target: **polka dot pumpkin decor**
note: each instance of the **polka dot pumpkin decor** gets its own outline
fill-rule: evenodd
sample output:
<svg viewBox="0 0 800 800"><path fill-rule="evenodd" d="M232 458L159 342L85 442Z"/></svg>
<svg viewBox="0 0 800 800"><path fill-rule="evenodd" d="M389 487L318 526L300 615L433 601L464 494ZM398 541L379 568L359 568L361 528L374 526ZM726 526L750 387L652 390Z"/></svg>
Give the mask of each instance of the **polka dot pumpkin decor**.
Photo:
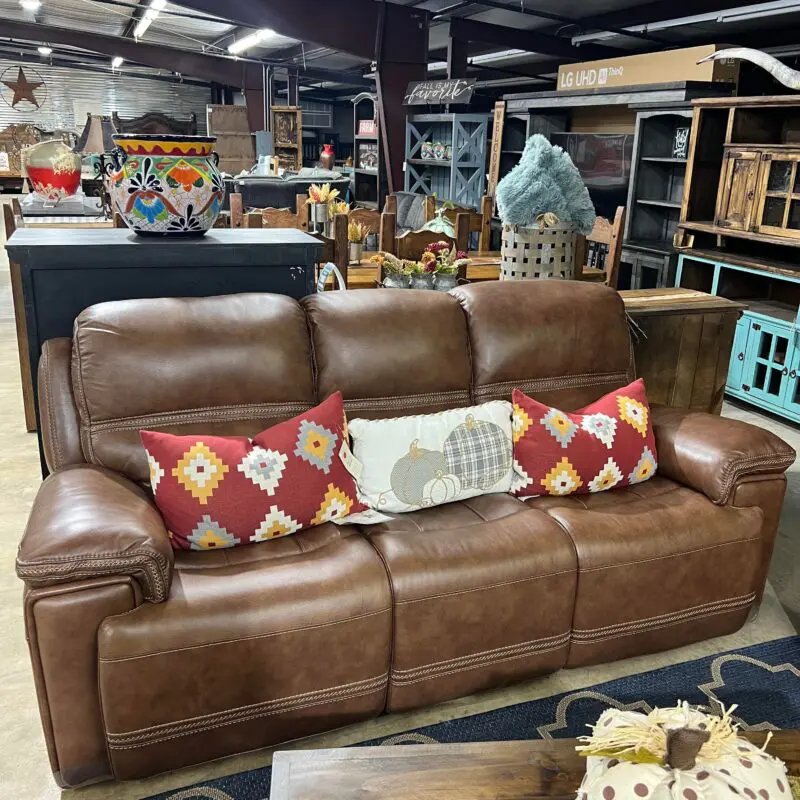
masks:
<svg viewBox="0 0 800 800"><path fill-rule="evenodd" d="M719 717L711 716L692 709L685 702L672 709L656 709L647 714L609 709L601 715L590 736L581 738L577 751L587 757L587 769L576 800L626 800L640 798L651 800L793 800L785 767L781 761L737 735L737 726L731 722L732 706Z"/></svg>

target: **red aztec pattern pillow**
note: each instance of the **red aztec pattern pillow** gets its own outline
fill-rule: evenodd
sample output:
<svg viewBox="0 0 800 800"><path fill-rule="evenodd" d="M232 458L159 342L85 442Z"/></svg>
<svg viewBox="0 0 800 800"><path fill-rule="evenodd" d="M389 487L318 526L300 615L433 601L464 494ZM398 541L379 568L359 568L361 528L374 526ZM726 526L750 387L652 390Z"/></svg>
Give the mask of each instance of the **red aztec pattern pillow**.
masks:
<svg viewBox="0 0 800 800"><path fill-rule="evenodd" d="M139 433L149 462L151 485L157 505L164 518L174 549L204 550L225 548L277 538L367 509L357 499L355 482L340 458L340 449L348 434L341 393L336 393L308 412L261 432L251 440L247 437L181 436L144 430Z"/></svg>
<svg viewBox="0 0 800 800"><path fill-rule="evenodd" d="M518 390L513 391L513 409L512 432L514 447L514 478L511 491L517 496L555 495L560 496L576 493L592 493L643 482L654 475L657 467L655 439L643 380L639 379L627 386L606 395L595 402L571 414L539 403Z"/></svg>

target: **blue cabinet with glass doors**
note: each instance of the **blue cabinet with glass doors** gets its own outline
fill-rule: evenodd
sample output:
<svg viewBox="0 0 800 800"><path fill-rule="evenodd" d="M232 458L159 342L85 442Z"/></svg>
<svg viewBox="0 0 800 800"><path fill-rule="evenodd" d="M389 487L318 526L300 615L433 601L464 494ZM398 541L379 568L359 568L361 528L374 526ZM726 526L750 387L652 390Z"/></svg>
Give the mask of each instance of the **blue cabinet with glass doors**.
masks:
<svg viewBox="0 0 800 800"><path fill-rule="evenodd" d="M767 263L762 270L755 266L687 253L679 255L676 285L700 290L740 301L748 306L737 323L726 385L726 393L800 423L800 336L798 315L800 306L800 269L772 268Z"/></svg>

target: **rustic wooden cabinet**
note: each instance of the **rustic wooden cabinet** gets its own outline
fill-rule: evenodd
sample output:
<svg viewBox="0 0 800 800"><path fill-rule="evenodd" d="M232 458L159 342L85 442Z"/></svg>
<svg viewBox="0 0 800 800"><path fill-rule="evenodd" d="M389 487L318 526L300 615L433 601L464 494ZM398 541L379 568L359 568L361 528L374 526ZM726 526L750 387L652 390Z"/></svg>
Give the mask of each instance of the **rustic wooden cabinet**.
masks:
<svg viewBox="0 0 800 800"><path fill-rule="evenodd" d="M752 223L758 175L762 154L757 150L742 150L738 148L726 148L722 179L720 183L717 205L716 225L728 229L744 231L749 230Z"/></svg>
<svg viewBox="0 0 800 800"><path fill-rule="evenodd" d="M761 232L777 236L800 238L800 175L797 170L800 160L800 147L783 151L762 151L754 232Z"/></svg>

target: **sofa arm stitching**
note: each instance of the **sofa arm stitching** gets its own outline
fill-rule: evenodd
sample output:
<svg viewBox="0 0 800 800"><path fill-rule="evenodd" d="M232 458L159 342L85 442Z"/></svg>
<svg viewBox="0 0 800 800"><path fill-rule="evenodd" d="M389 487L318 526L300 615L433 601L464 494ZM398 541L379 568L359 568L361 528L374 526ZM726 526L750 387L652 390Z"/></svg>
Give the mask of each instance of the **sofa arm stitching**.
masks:
<svg viewBox="0 0 800 800"><path fill-rule="evenodd" d="M47 412L49 435L54 451L54 461L53 468L57 469L61 466L62 460L62 453L60 441L58 437L51 400L50 387L51 389L51 378L49 348L44 348L42 352L41 362L45 380L45 384L42 388L42 398Z"/></svg>
<svg viewBox="0 0 800 800"><path fill-rule="evenodd" d="M146 580L143 586L146 599L156 602L161 602L166 599L167 592L164 576L168 569L167 559L157 552L139 548L134 550L113 552L93 555L55 556L46 559L27 561L18 557L16 564L17 575L23 580L37 586L47 585L48 580L61 580L65 578L90 575L113 574L117 571L139 566L138 572L144 572Z"/></svg>
<svg viewBox="0 0 800 800"><path fill-rule="evenodd" d="M723 473L723 488L718 504L727 503L734 485L739 478L747 474L769 472L779 468L787 469L795 461L795 453L787 454L769 454L740 459L726 464Z"/></svg>

